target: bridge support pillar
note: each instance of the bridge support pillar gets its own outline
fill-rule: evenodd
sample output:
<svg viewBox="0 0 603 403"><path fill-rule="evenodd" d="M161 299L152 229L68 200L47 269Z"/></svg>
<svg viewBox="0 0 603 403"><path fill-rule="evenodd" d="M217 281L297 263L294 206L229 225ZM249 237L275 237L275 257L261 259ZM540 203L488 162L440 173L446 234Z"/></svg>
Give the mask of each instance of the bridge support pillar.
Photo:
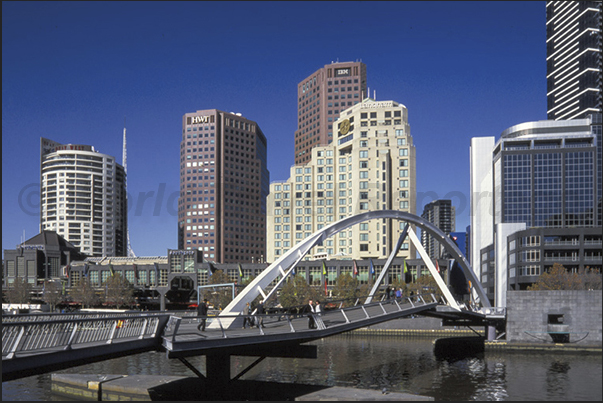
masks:
<svg viewBox="0 0 603 403"><path fill-rule="evenodd" d="M496 327L494 326L486 326L485 328L485 332L486 340L491 341L492 341L496 339Z"/></svg>
<svg viewBox="0 0 603 403"><path fill-rule="evenodd" d="M230 354L206 354L206 379L210 385L227 385L231 378L230 361Z"/></svg>

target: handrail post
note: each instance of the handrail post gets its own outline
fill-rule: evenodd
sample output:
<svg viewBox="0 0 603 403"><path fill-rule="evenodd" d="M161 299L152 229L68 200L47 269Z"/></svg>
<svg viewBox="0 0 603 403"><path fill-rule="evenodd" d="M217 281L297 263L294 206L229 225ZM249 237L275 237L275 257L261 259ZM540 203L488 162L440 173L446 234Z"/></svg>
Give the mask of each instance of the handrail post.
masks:
<svg viewBox="0 0 603 403"><path fill-rule="evenodd" d="M291 319L291 315L287 315L287 319L291 330L291 332L295 332L295 330L292 324Z"/></svg>
<svg viewBox="0 0 603 403"><path fill-rule="evenodd" d="M219 325L222 332L222 336L223 338L227 338L227 336L223 327L220 319L219 316L214 317L218 320Z"/></svg>
<svg viewBox="0 0 603 403"><path fill-rule="evenodd" d="M181 318L174 316L173 315L170 319L170 321L173 317L175 321L173 332L172 335L172 344L175 344L176 340L176 335L180 325L181 319Z"/></svg>
<svg viewBox="0 0 603 403"><path fill-rule="evenodd" d="M119 321L115 319L113 327L111 331L111 333L108 340L107 340L106 344L112 344L115 333L117 329L117 326Z"/></svg>
<svg viewBox="0 0 603 403"><path fill-rule="evenodd" d="M383 306L384 305L380 302L379 301L379 306L380 306L384 314L387 314L387 312Z"/></svg>
<svg viewBox="0 0 603 403"><path fill-rule="evenodd" d="M144 337L145 332L149 322L149 319L147 318L145 318L143 324L140 335L139 335L138 339L143 339Z"/></svg>
<svg viewBox="0 0 603 403"><path fill-rule="evenodd" d="M364 305L361 305L361 307L365 314L367 319L371 318L370 317L365 308Z"/></svg>
<svg viewBox="0 0 603 403"><path fill-rule="evenodd" d="M71 350L72 348L71 346L76 334L78 327L79 327L77 322L76 322L72 331L69 339L66 346L65 346L64 350Z"/></svg>
<svg viewBox="0 0 603 403"><path fill-rule="evenodd" d="M345 313L345 312L342 308L341 312L343 315L346 321L346 323L350 323L350 321L346 314Z"/></svg>
<svg viewBox="0 0 603 403"><path fill-rule="evenodd" d="M21 330L20 330L19 334L14 342L10 352L7 356L7 359L11 359L13 358L16 351L24 333L25 333L25 326L21 326Z"/></svg>

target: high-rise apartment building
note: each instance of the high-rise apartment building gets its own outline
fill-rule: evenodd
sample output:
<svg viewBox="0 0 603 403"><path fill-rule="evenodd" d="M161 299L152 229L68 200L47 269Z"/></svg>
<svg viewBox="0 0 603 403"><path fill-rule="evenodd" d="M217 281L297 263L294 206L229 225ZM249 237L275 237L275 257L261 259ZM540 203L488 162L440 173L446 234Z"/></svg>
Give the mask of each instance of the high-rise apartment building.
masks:
<svg viewBox="0 0 603 403"><path fill-rule="evenodd" d="M443 199L441 200L435 200L425 205L423 212L421 217L433 224L445 233L449 234L455 230L455 208L452 204L452 201L448 199ZM439 259L443 257L443 246L425 231L421 231L421 242L423 247L431 259Z"/></svg>
<svg viewBox="0 0 603 403"><path fill-rule="evenodd" d="M40 232L47 230L55 231L85 254L93 256L124 256L127 252L127 202L125 190L125 173L123 167L115 161L113 156L100 153L88 145L61 144L41 137L40 218Z"/></svg>
<svg viewBox="0 0 603 403"><path fill-rule="evenodd" d="M312 148L329 144L333 141L334 123L340 112L360 102L363 98L368 96L366 82L366 67L364 63L356 61L357 62L339 62L326 65L309 76L298 84L298 128L295 134L295 165L304 164L310 160Z"/></svg>
<svg viewBox="0 0 603 403"><path fill-rule="evenodd" d="M269 173L267 167L267 145L266 138L257 123L243 117L238 113L230 113L212 109L184 114L182 124L182 135L180 157L180 195L178 203L178 249L195 249L203 251L203 259L219 263L263 262L266 255L266 198L269 188Z"/></svg>
<svg viewBox="0 0 603 403"><path fill-rule="evenodd" d="M271 184L268 200L269 211L267 219L268 261L273 262L302 240L316 231L343 218L372 210L392 209L416 213L415 151L408 121L408 112L405 106L393 101L377 101L367 99L342 111L339 118L333 123L335 140L329 145L318 146L312 149L310 162L303 166L292 166L289 180ZM388 258L405 223L389 220L372 220L349 228L324 241L307 254L307 258ZM399 256L415 258L414 247L407 241L402 246Z"/></svg>
<svg viewBox="0 0 603 403"><path fill-rule="evenodd" d="M602 24L601 20L602 10L602 1L550 1L546 3L547 35L547 115L549 120L572 119L581 119L592 113L601 113L602 109L601 81L602 67Z"/></svg>

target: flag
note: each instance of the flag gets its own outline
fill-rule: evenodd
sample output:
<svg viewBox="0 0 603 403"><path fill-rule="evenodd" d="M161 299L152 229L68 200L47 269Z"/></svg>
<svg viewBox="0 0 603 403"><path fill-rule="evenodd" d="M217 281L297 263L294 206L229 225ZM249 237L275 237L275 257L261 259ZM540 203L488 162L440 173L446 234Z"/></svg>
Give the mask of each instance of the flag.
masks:
<svg viewBox="0 0 603 403"><path fill-rule="evenodd" d="M111 276L114 276L115 274L114 268L112 264L110 264L109 267L111 274Z"/></svg>
<svg viewBox="0 0 603 403"><path fill-rule="evenodd" d="M65 268L65 275L68 279L69 277L70 265L67 265Z"/></svg>
<svg viewBox="0 0 603 403"><path fill-rule="evenodd" d="M373 263L372 258L369 258L370 264L370 275L374 277L375 271Z"/></svg>
<svg viewBox="0 0 603 403"><path fill-rule="evenodd" d="M324 259L322 262L324 280L325 290L325 296L329 295L328 294L327 289L328 278L326 265Z"/></svg>
<svg viewBox="0 0 603 403"><path fill-rule="evenodd" d="M296 267L295 265L292 269L291 275L294 276L296 275Z"/></svg>
<svg viewBox="0 0 603 403"><path fill-rule="evenodd" d="M440 269L439 264L437 258L436 261L436 269L439 274L440 274Z"/></svg>
<svg viewBox="0 0 603 403"><path fill-rule="evenodd" d="M405 283L409 283L413 280L412 279L408 270L406 260L405 258L404 263L404 279Z"/></svg>
<svg viewBox="0 0 603 403"><path fill-rule="evenodd" d="M353 275L356 276L358 275L358 269L357 264L355 260L353 260Z"/></svg>
<svg viewBox="0 0 603 403"><path fill-rule="evenodd" d="M139 277L137 265L135 264L133 264L133 267L136 280L138 280Z"/></svg>
<svg viewBox="0 0 603 403"><path fill-rule="evenodd" d="M207 270L208 274L208 278L213 275L213 271L214 271L213 265L209 262L208 263L208 268Z"/></svg>
<svg viewBox="0 0 603 403"><path fill-rule="evenodd" d="M239 275L242 279L243 277L243 272L241 264L239 263L238 265Z"/></svg>
<svg viewBox="0 0 603 403"><path fill-rule="evenodd" d="M85 264L83 274L84 277L87 277L88 275L89 265L87 264Z"/></svg>

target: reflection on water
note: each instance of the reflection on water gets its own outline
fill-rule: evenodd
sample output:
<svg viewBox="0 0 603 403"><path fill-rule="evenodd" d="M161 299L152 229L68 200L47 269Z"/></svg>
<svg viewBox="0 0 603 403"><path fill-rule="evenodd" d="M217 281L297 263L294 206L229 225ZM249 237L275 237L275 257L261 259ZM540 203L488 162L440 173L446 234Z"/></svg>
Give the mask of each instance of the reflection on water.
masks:
<svg viewBox="0 0 603 403"><path fill-rule="evenodd" d="M412 393L431 396L438 400L602 400L601 386L602 372L601 355L554 355L543 353L523 353L487 352L481 356L456 360L438 360L434 357L432 340L397 336L376 336L342 335L313 342L318 348L318 359L298 359L268 358L244 375L242 379L343 386ZM149 352L68 369L60 372L67 373L110 374L195 375L177 360L168 360L163 353ZM2 400L51 400L50 375L39 376L3 383ZM254 361L256 357L232 357L232 376L236 375ZM203 357L189 357L189 362L205 373L205 361Z"/></svg>

